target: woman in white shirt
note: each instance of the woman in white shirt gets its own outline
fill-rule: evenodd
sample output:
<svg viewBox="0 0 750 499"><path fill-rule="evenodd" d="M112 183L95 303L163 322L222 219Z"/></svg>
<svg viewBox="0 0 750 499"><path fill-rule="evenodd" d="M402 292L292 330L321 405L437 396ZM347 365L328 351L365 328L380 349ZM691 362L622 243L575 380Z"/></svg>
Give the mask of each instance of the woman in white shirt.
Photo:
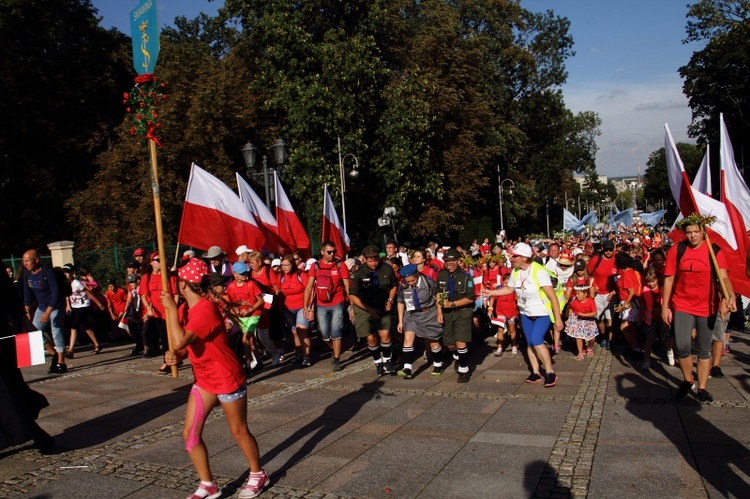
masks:
<svg viewBox="0 0 750 499"><path fill-rule="evenodd" d="M538 383L544 380L544 387L556 386L557 376L554 372L549 351L544 342L544 337L554 319L554 330L559 333L563 328L560 306L548 271L540 264L533 261L531 247L525 243L518 243L510 251L511 259L514 269L511 274L508 285L497 289L484 288L482 292L484 296L494 295L499 296L510 294L515 291L517 295L519 314L523 331L527 344L528 355L533 372L525 381L529 383ZM545 377L540 375L540 361L545 371Z"/></svg>
<svg viewBox="0 0 750 499"><path fill-rule="evenodd" d="M73 358L78 330L82 328L84 329L94 345L93 354L98 354L101 349L100 345L93 330L95 322L91 305L91 293L82 282L74 277L74 267L70 264L66 264L62 269L68 279L69 279L72 292L69 298L68 310L71 316L70 343L66 353L67 358Z"/></svg>

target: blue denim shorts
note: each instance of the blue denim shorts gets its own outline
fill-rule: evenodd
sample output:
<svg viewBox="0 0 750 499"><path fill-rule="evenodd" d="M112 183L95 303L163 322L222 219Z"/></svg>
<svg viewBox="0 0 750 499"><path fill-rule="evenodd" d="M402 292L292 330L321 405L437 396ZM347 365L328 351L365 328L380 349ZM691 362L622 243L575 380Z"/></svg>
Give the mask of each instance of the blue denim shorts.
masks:
<svg viewBox="0 0 750 499"><path fill-rule="evenodd" d="M329 307L317 305L317 314L318 328L322 338L324 341L335 340L339 340L342 338L344 326L344 314L346 310L346 302Z"/></svg>

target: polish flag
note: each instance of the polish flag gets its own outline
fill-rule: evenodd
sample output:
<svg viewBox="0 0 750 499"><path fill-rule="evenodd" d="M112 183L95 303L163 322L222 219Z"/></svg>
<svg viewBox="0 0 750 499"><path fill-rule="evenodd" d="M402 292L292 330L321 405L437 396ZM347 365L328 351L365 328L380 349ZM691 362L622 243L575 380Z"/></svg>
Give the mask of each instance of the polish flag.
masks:
<svg viewBox="0 0 750 499"><path fill-rule="evenodd" d="M283 253L279 247L278 226L276 219L265 204L246 181L241 177L238 172L236 175L239 197L252 214L265 239L265 248L271 252L277 254Z"/></svg>
<svg viewBox="0 0 750 499"><path fill-rule="evenodd" d="M722 248L733 250L737 249L737 243L732 230L728 223L729 217L726 209L723 203L703 194L690 185L687 175L670 131L668 125L665 124L665 151L670 188L674 198L678 205L682 216L687 216L693 213L698 213L708 216L715 216L716 220L707 231L711 237L712 243L719 244ZM670 235L676 243L679 238L680 231L671 231ZM677 240L672 236L677 235Z"/></svg>
<svg viewBox="0 0 750 499"><path fill-rule="evenodd" d="M264 241L263 234L257 225L253 216L237 195L226 184L193 163L187 190L186 199L184 204L178 242L184 245L205 249L215 245L231 253L231 249L243 244L253 248L262 248Z"/></svg>
<svg viewBox="0 0 750 499"><path fill-rule="evenodd" d="M342 226L336 213L334 205L327 189L327 185L324 185L324 203L322 227L322 241L331 241L334 243L337 253L341 258L345 258L347 254L351 249L349 236L343 231Z"/></svg>
<svg viewBox="0 0 750 499"><path fill-rule="evenodd" d="M303 258L307 258L311 255L310 242L307 234L301 222L295 212L279 180L276 172L274 170L274 187L276 199L276 217L278 228L279 245L288 247L292 251L298 251L302 254Z"/></svg>
<svg viewBox="0 0 750 499"><path fill-rule="evenodd" d="M118 326L118 328L122 329L130 335L129 320L128 318L124 317L119 321Z"/></svg>
<svg viewBox="0 0 750 499"><path fill-rule="evenodd" d="M750 281L745 272L741 272L750 244L747 231L750 227L750 192L735 163L733 150L722 114L720 114L720 151L721 177L721 199L727 210L731 226L737 241L737 255L727 261L733 271L728 274L736 292L750 297Z"/></svg>
<svg viewBox="0 0 750 499"><path fill-rule="evenodd" d="M700 192L712 198L712 189L709 154L711 148L707 146L705 155L692 184L693 187Z"/></svg>
<svg viewBox="0 0 750 499"><path fill-rule="evenodd" d="M34 331L32 332L19 334L15 335L15 341L17 361L17 367L20 368L36 365L40 365L45 363L45 352L42 331Z"/></svg>

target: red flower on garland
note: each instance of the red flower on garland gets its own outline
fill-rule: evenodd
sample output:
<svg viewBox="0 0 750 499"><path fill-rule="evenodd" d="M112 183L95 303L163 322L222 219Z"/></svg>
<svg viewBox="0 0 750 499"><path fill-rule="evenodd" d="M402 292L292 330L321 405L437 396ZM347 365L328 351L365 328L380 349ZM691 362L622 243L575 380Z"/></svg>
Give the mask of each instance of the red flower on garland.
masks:
<svg viewBox="0 0 750 499"><path fill-rule="evenodd" d="M158 118L159 114L156 108L159 104L167 99L165 82L157 82L152 74L144 74L136 77L134 88L129 92L123 92L123 103L126 107L129 120L134 121L129 129L130 135L144 135L150 140L154 140L157 145L161 146L155 134L155 130L163 127L162 123L153 121L148 117Z"/></svg>

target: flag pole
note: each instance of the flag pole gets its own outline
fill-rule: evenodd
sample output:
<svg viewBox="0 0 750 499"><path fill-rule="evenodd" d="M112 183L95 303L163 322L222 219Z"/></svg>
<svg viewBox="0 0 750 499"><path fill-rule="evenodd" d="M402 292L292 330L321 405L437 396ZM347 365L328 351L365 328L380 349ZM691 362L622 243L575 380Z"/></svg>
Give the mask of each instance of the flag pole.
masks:
<svg viewBox="0 0 750 499"><path fill-rule="evenodd" d="M705 232L705 241L708 245L711 260L719 282L720 284L723 297L728 300L729 298L727 287L721 274L721 270L719 267L717 259L709 237L708 232Z"/></svg>
<svg viewBox="0 0 750 499"><path fill-rule="evenodd" d="M165 251L161 211L160 192L158 173L158 167L155 140L148 140L150 149L151 175L153 198L155 214L155 223L157 235L157 243L161 266L161 272L162 290L169 293L170 292L169 279L169 270L167 264ZM170 352L174 353L174 349L172 345L172 338L170 329L170 321L166 320L168 347ZM178 374L177 365L171 366L171 373L173 378L177 378Z"/></svg>
<svg viewBox="0 0 750 499"><path fill-rule="evenodd" d="M174 261L173 265L173 269L177 267L179 251L180 247L179 240L176 245Z"/></svg>

